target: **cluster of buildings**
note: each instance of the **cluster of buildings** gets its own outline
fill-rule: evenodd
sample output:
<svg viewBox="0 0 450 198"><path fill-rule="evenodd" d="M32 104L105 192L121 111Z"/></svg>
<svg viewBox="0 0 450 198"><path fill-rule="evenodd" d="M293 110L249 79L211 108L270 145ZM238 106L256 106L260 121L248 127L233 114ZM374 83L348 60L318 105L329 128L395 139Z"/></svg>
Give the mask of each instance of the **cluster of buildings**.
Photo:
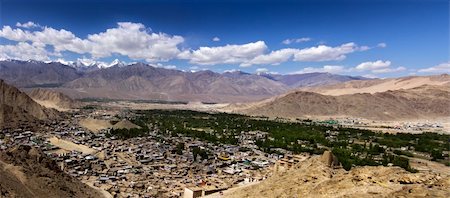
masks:
<svg viewBox="0 0 450 198"><path fill-rule="evenodd" d="M103 130L97 133L88 132L76 124L80 116L71 120L51 124L45 127L40 131L33 131L25 129L4 130L0 139L0 149L4 150L19 144L25 144L40 148L45 153L56 161L60 168L70 175L79 179L83 182L108 191L111 195L121 197L196 197L199 193L204 195L209 193L216 192L236 186L265 179L272 173L271 169L281 156L274 154L268 154L258 150L254 143L256 139L265 137L268 133L257 131L242 133L239 137L240 145L228 145L211 143L184 136L173 137L165 135L152 128L148 136L122 140L106 135L108 130ZM202 151L203 155L197 152Z"/></svg>

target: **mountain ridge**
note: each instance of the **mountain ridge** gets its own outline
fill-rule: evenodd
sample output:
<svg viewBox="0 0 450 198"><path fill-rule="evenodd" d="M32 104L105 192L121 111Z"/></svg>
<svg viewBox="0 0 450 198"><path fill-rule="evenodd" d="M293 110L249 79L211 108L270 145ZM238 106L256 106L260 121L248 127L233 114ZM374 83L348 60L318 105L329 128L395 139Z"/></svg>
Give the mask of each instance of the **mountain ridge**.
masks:
<svg viewBox="0 0 450 198"><path fill-rule="evenodd" d="M59 113L54 110L45 108L34 101L27 95L16 88L9 85L0 79L0 128L11 127L16 126L20 124L29 124L36 121L43 120L54 119L59 117Z"/></svg>
<svg viewBox="0 0 450 198"><path fill-rule="evenodd" d="M391 90L375 93L359 93L335 96L299 90L265 100L240 106L239 105L228 107L236 112L253 115L275 117L289 117L332 116L347 116L378 120L420 119L425 118L442 117L446 117L450 116L450 111L448 108L450 104L450 87L446 86L430 85L422 85L422 86L409 89Z"/></svg>
<svg viewBox="0 0 450 198"><path fill-rule="evenodd" d="M257 100L281 94L298 86L314 86L350 80L358 77L351 77L325 73L316 73L312 75L277 75L276 78L265 75L251 74L243 72L230 72L218 73L207 70L194 72L188 72L154 66L142 63L122 64L116 64L109 67L97 68L92 65L80 68L70 66L57 62L50 62L6 60L0 62L0 77L15 86L23 88L52 88L73 98L98 98L121 99L145 99L213 102L240 102Z"/></svg>

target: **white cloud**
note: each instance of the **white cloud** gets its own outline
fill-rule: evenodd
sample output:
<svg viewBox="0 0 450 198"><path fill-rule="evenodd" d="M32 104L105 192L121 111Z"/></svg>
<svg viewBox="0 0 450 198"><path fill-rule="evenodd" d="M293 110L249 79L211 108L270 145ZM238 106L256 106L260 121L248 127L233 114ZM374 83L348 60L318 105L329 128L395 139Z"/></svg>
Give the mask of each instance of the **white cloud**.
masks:
<svg viewBox="0 0 450 198"><path fill-rule="evenodd" d="M26 28L32 28L41 27L40 25L35 23L31 21L27 21L29 22L23 23L17 22L16 25L17 27Z"/></svg>
<svg viewBox="0 0 450 198"><path fill-rule="evenodd" d="M290 39L286 39L282 41L282 43L288 45L292 43L297 43L306 42L311 40L312 39L308 37L304 37L302 38Z"/></svg>
<svg viewBox="0 0 450 198"><path fill-rule="evenodd" d="M33 60L44 61L49 60L48 54L47 52L42 46L34 45L24 42L20 42L15 45L0 45L0 58L5 59L10 59L29 60Z"/></svg>
<svg viewBox="0 0 450 198"><path fill-rule="evenodd" d="M178 48L185 41L182 36L171 35L153 32L140 23L123 22L117 23L117 27L107 29L100 33L90 34L85 38L80 38L68 30L45 27L35 30L28 30L23 28L41 27L33 22L17 23L17 29L5 25L0 31L0 37L17 42L17 45L0 45L4 52L3 57L30 58L34 52L37 60L61 58L64 52L73 52L93 60L119 55L134 60L143 60L154 63L168 61L172 59L180 59L187 60L192 64L200 65L235 64L245 67L256 65L277 65L290 60L299 61L337 61L345 59L348 54L358 51L367 50L371 48L364 45L360 47L354 43L348 43L333 47L324 45L300 49L286 48L268 52L268 47L264 41L259 41L242 44L237 44L212 47L204 46L197 49L182 49ZM305 42L312 39L305 37L294 39L286 39L283 44ZM22 55L13 52L13 48L20 48L17 50L30 49ZM214 37L212 41L220 41L219 37Z"/></svg>
<svg viewBox="0 0 450 198"><path fill-rule="evenodd" d="M256 73L266 73L270 71L266 68L257 68L256 71Z"/></svg>
<svg viewBox="0 0 450 198"><path fill-rule="evenodd" d="M266 64L277 65L283 62L285 62L289 60L292 56L294 54L299 50L297 49L287 48L279 50L273 51L271 53L267 54L263 54L256 57L252 59L251 60L240 64L240 66L245 67L252 66L250 65Z"/></svg>
<svg viewBox="0 0 450 198"><path fill-rule="evenodd" d="M178 68L174 65L166 65L159 63L155 64L157 65L153 65L160 68L170 69L174 69Z"/></svg>
<svg viewBox="0 0 450 198"><path fill-rule="evenodd" d="M184 59L189 59L189 62L193 64L204 65L229 64L238 64L249 61L257 56L261 55L268 49L264 41L259 41L240 45L228 45L216 47L200 47L199 49L191 51L185 51L179 54L177 58Z"/></svg>
<svg viewBox="0 0 450 198"><path fill-rule="evenodd" d="M401 66L399 67L394 67L396 68L391 67L391 61L387 61L377 60L378 61L370 62L364 62L360 64L353 68L348 69L351 71L368 71L374 74L379 74L390 73L406 71L408 69L406 68Z"/></svg>
<svg viewBox="0 0 450 198"><path fill-rule="evenodd" d="M378 70L388 68L391 64L391 62L390 61L386 61L378 60L374 62L364 62L360 64L355 67L356 70Z"/></svg>
<svg viewBox="0 0 450 198"><path fill-rule="evenodd" d="M435 66L423 69L418 70L418 72L423 73L450 73L450 60L449 62L443 63L440 64Z"/></svg>
<svg viewBox="0 0 450 198"><path fill-rule="evenodd" d="M341 66L331 65L326 65L322 67L310 67L302 68L304 69L291 73L294 74L312 73L318 72L323 73L334 73L334 74L338 73L342 73L346 72L346 71L345 67Z"/></svg>
<svg viewBox="0 0 450 198"><path fill-rule="evenodd" d="M180 36L172 36L162 33L153 33L146 30L144 25L139 23L123 22L119 23L117 28L108 29L104 32L97 34L88 35L88 39L92 44L92 49L90 53L96 58L108 57L115 53L126 56L132 59L144 59L149 62L167 61L177 56L180 51L177 46L184 42L184 38Z"/></svg>
<svg viewBox="0 0 450 198"><path fill-rule="evenodd" d="M404 71L407 69L404 67L398 67L396 68L388 68L380 69L372 70L372 73L379 74L388 73L399 72Z"/></svg>
<svg viewBox="0 0 450 198"><path fill-rule="evenodd" d="M342 60L346 58L346 54L352 53L358 50L358 46L354 43L347 43L336 47L332 47L324 45L320 45L316 47L312 47L299 50L294 56L294 61L333 61Z"/></svg>
<svg viewBox="0 0 450 198"><path fill-rule="evenodd" d="M387 47L387 44L385 43L380 43L376 45L378 46L377 47L383 48Z"/></svg>
<svg viewBox="0 0 450 198"><path fill-rule="evenodd" d="M9 40L16 41L20 42L30 40L30 38L32 35L29 31L25 31L21 29L13 29L9 26L4 26L0 32L0 37L2 37Z"/></svg>
<svg viewBox="0 0 450 198"><path fill-rule="evenodd" d="M112 28L100 33L88 35L87 39L82 39L77 37L71 32L63 29L59 30L47 27L42 30L32 32L19 29L13 29L9 26L4 26L0 32L0 36L9 40L20 42L28 41L32 43L36 46L53 46L56 54L63 51L68 51L80 54L89 53L94 59L108 57L117 54L127 56L131 59L143 59L149 62L166 61L176 57L180 52L177 46L184 42L184 38L180 36L172 36L162 33L154 33L146 29L144 25L139 23L121 22L116 28Z"/></svg>
<svg viewBox="0 0 450 198"><path fill-rule="evenodd" d="M216 42L220 41L220 38L219 37L215 37L211 40Z"/></svg>

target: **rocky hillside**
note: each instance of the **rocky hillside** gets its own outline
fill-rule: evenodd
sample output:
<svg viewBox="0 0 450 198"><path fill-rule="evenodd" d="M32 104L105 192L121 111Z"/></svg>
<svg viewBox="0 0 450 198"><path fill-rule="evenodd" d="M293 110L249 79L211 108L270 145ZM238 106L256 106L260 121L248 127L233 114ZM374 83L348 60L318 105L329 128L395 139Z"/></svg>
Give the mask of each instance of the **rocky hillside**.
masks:
<svg viewBox="0 0 450 198"><path fill-rule="evenodd" d="M364 167L355 167L348 171L341 168L332 168L327 165L328 161L316 156L309 159L298 164L286 172L278 173L259 183L245 187L225 191L223 195L213 195L208 197L221 197L234 198L243 197L254 198L265 197L269 198L274 197L284 198L297 197L309 197L313 198L332 197L353 197L357 198L362 197L450 197L450 177L447 175L440 175L433 173L410 173L399 167L368 166Z"/></svg>
<svg viewBox="0 0 450 198"><path fill-rule="evenodd" d="M34 101L27 95L16 88L7 84L2 80L0 80L0 128L9 127L15 126L21 123L25 123L29 124L36 121L41 120L53 119L58 117L59 115L55 110L47 109Z"/></svg>
<svg viewBox="0 0 450 198"><path fill-rule="evenodd" d="M367 93L336 96L323 95L317 93L301 91L297 91L257 103L251 103L237 109L238 112L254 115L262 115L272 117L286 117L331 116L345 116L358 117L376 120L387 120L414 119L440 117L450 117L450 86L431 86L425 85L411 89L390 91L371 94Z"/></svg>
<svg viewBox="0 0 450 198"><path fill-rule="evenodd" d="M0 153L0 197L34 197L38 198L79 197L103 197L100 193L88 186L62 172L55 162L50 159L43 153L32 147L24 145L22 145L15 148Z"/></svg>
<svg viewBox="0 0 450 198"><path fill-rule="evenodd" d="M78 102L63 94L59 92L50 90L48 89L43 89L39 88L37 89L32 89L28 94L31 98L41 105L46 107L49 108L53 108L59 110L64 110L76 108L82 105Z"/></svg>

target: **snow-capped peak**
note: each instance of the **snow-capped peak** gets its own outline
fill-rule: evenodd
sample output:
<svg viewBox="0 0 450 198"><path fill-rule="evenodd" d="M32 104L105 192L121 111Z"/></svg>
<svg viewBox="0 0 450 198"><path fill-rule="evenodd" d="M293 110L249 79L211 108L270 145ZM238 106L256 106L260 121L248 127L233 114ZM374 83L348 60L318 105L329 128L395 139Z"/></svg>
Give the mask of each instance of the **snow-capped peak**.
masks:
<svg viewBox="0 0 450 198"><path fill-rule="evenodd" d="M101 61L97 61L90 59L83 58L81 59L79 58L75 61L67 61L62 59L58 59L52 62L57 62L66 65L71 66L77 68L95 67L100 68L108 68L116 65L120 67L128 65L126 63L116 59L109 63Z"/></svg>

